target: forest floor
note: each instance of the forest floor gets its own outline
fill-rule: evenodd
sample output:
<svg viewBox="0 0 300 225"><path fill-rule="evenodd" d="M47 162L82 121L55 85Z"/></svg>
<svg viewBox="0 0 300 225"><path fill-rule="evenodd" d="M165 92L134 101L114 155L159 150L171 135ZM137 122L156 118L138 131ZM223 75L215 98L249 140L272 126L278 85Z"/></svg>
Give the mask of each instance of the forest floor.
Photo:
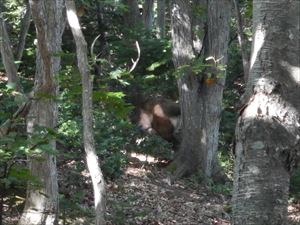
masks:
<svg viewBox="0 0 300 225"><path fill-rule="evenodd" d="M229 207L230 198L226 195L214 193L204 186L194 181L189 179L177 181L172 185L168 185L166 168L158 165L161 163L153 158L138 154L131 154L130 163L126 169L124 175L114 182L108 184L108 218L112 219L107 223L111 225L120 224L167 225L175 224L186 225L202 224L205 225L225 225L229 224L229 215L226 211Z"/></svg>
<svg viewBox="0 0 300 225"><path fill-rule="evenodd" d="M114 182L108 184L108 225L124 224L147 225L230 225L230 213L231 209L230 205L231 197L222 185L209 187L192 179L184 179L177 181L173 184L169 185L166 178L167 174L166 167L159 166L160 162L151 157L147 157L140 154L131 154L130 162L122 176ZM300 225L300 202L289 204L289 225Z"/></svg>
<svg viewBox="0 0 300 225"><path fill-rule="evenodd" d="M230 225L230 216L231 210L230 203L231 199L230 192L222 185L213 185L209 186L202 184L196 177L178 180L174 184L169 185L167 180L168 174L166 162L158 160L150 156L146 156L141 154L131 153L129 156L129 161L127 165L124 169L124 173L118 178L112 181L107 181L107 225ZM89 175L85 168L84 159L80 157L81 159L59 162L58 165L61 200L60 209L60 225L92 225L94 217L93 215L93 193L90 180ZM300 200L289 203L289 225L300 225ZM15 225L22 209L20 207L13 209L13 207L4 208L4 225ZM82 169L78 174L74 168L75 164L79 162Z"/></svg>

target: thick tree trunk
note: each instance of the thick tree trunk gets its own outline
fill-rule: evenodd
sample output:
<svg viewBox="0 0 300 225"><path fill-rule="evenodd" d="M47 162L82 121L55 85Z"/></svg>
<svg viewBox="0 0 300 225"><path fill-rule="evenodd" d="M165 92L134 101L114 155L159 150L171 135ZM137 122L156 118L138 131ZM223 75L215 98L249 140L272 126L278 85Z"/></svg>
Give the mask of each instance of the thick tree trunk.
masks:
<svg viewBox="0 0 300 225"><path fill-rule="evenodd" d="M166 0L157 0L157 24L156 22L157 28L157 37L160 38L160 39L165 37L165 18L166 4Z"/></svg>
<svg viewBox="0 0 300 225"><path fill-rule="evenodd" d="M209 177L216 175L219 169L216 156L218 144L218 135L221 112L223 88L225 81L225 75L224 71L218 70L217 66L227 64L227 49L229 33L230 0L214 1L208 2L208 27L209 31L208 35L209 43L207 55L213 57L216 61L215 66L211 72L214 72L213 83L206 84L204 75L196 75L190 68L186 66L192 63L193 55L191 20L191 4L187 1L179 0L174 2L172 10L172 24L173 60L177 68L184 66L187 68L182 71L178 80L178 84L182 117L182 139L181 146L174 164L178 165L174 175L174 179L197 170L201 169L206 176Z"/></svg>
<svg viewBox="0 0 300 225"><path fill-rule="evenodd" d="M217 159L217 155L219 136L219 128L221 117L222 109L223 91L225 83L225 79L226 75L225 70L227 63L227 55L230 28L229 24L231 12L231 7L230 0L212 0L208 2L208 43L206 56L214 58L208 62L211 62L214 66L211 77L206 77L204 81L205 84L201 91L201 97L204 103L202 114L203 119L201 127L202 131L201 140L201 149L203 156L202 167L204 172L207 177L214 177L217 179L221 178L220 170ZM214 82L208 82L212 80Z"/></svg>
<svg viewBox="0 0 300 225"><path fill-rule="evenodd" d="M28 132L32 134L36 134L35 126L54 128L57 121L57 105L54 99L57 94L58 86L54 78L60 69L60 58L52 54L61 50L61 40L63 29L63 0L47 1L41 1L31 0L30 5L33 19L36 27L38 44L35 84L35 93L39 93L33 101L27 125ZM24 211L19 221L19 225L48 225L57 224L58 204L58 190L56 164L56 157L47 153L43 153L36 158L31 156L29 166L32 175L40 181L39 188L28 185L26 201ZM41 97L41 94L49 96L53 96L53 98ZM55 148L55 143L53 140L50 144Z"/></svg>
<svg viewBox="0 0 300 225"><path fill-rule="evenodd" d="M154 4L154 0L145 0L144 4L143 5L143 17L145 28L150 31L151 31L153 23L154 15L154 7L153 9Z"/></svg>
<svg viewBox="0 0 300 225"><path fill-rule="evenodd" d="M255 0L253 15L255 35L252 50L251 65L249 78L252 96L245 107L241 112L236 129L236 154L233 199L233 225L287 225L287 212L289 181L290 176L299 161L300 138L300 94L299 87L300 83L299 24L299 1L280 0L274 1L265 1Z"/></svg>
<svg viewBox="0 0 300 225"><path fill-rule="evenodd" d="M83 126L84 146L86 154L86 158L88 169L92 179L94 194L95 214L96 218L95 225L105 225L105 183L103 175L100 166L97 154L96 154L94 137L93 132L93 126L92 103L92 77L89 71L89 64L87 54L87 44L84 37L82 32L80 26L76 13L75 8L75 4L73 0L66 0L67 15L68 21L70 26L76 43L78 67L81 74L82 80L82 100L83 104L82 106Z"/></svg>

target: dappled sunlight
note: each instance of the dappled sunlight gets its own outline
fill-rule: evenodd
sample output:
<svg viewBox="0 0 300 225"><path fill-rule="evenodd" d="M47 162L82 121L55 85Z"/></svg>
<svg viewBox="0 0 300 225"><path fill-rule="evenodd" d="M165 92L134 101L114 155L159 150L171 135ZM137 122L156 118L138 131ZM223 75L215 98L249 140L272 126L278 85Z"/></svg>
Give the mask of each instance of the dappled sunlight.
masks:
<svg viewBox="0 0 300 225"><path fill-rule="evenodd" d="M126 167L125 174L128 175L138 177L143 177L147 175L150 171L145 169L146 168L140 168L128 167L127 169Z"/></svg>
<svg viewBox="0 0 300 225"><path fill-rule="evenodd" d="M266 31L263 29L262 24L258 24L255 30L256 31L254 35L253 45L253 49L251 58L250 63L250 70L251 70L253 66L256 61L258 54L260 51L265 41Z"/></svg>
<svg viewBox="0 0 300 225"><path fill-rule="evenodd" d="M67 10L67 15L69 23L71 27L77 30L80 30L80 26L77 15L76 16L76 12L70 9L71 10Z"/></svg>
<svg viewBox="0 0 300 225"><path fill-rule="evenodd" d="M289 204L288 209L288 217L290 221L294 223L299 222L300 222L300 205L298 204Z"/></svg>
<svg viewBox="0 0 300 225"><path fill-rule="evenodd" d="M153 163L157 163L160 161L152 156L146 154L136 153L132 152L134 153L130 153L130 157L137 159L141 162Z"/></svg>
<svg viewBox="0 0 300 225"><path fill-rule="evenodd" d="M288 72L290 77L294 82L299 84L300 82L300 68L296 66L294 66L290 64L286 61L282 61L284 60L280 61L280 65L285 68Z"/></svg>

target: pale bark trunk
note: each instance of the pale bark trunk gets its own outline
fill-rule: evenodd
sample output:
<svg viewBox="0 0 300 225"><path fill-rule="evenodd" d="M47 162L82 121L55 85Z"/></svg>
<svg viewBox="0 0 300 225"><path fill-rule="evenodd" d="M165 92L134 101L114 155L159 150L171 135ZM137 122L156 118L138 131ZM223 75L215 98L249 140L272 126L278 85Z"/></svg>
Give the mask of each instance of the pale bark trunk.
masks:
<svg viewBox="0 0 300 225"><path fill-rule="evenodd" d="M60 58L52 54L61 50L61 40L63 29L63 0L49 1L41 1L31 0L30 5L33 19L35 23L37 33L38 47L36 64L35 93L41 93L49 96L57 96L58 86L54 78L60 69ZM19 221L19 225L52 225L57 223L58 205L58 189L56 163L56 157L47 153L43 153L36 158L31 156L29 166L32 175L39 180L40 184L38 188L28 185L27 196L23 213ZM36 133L35 126L54 128L57 121L57 105L54 98L48 98L35 96L28 119L27 126L28 132L33 134ZM55 148L55 142L51 141L52 148Z"/></svg>
<svg viewBox="0 0 300 225"><path fill-rule="evenodd" d="M166 4L166 0L157 0L157 37L161 39L165 37L165 18Z"/></svg>
<svg viewBox="0 0 300 225"><path fill-rule="evenodd" d="M84 146L86 154L86 158L88 169L92 179L94 194L95 214L96 218L95 225L105 225L105 183L103 175L100 166L97 154L96 154L94 137L93 132L93 126L92 103L92 77L89 71L89 64L87 54L87 44L84 37L82 32L80 26L76 13L75 8L75 4L73 0L66 0L67 15L68 21L70 26L76 43L78 67L81 74L82 80L82 102L83 128Z"/></svg>
<svg viewBox="0 0 300 225"><path fill-rule="evenodd" d="M145 0L144 4L143 5L143 17L145 28L150 31L151 31L153 23L154 15L154 10L153 8L154 4L154 0Z"/></svg>
<svg viewBox="0 0 300 225"><path fill-rule="evenodd" d="M203 156L203 169L206 176L218 178L220 170L217 159L217 153L219 137L219 128L222 109L223 91L225 83L225 79L226 75L225 70L221 70L218 66L226 68L227 62L227 54L229 38L230 24L229 26L231 7L230 0L212 0L208 2L208 42L207 57L212 57L215 59L208 61L214 65L212 75L215 79L215 83L211 84L206 84L202 87L201 96L204 102L203 112L202 110L203 123L201 126L202 131L201 138L201 149Z"/></svg>
<svg viewBox="0 0 300 225"><path fill-rule="evenodd" d="M234 181L233 200L233 225L287 225L287 211L289 182L290 176L299 161L300 138L300 94L299 87L300 83L299 24L299 1L280 0L274 1L265 1L255 0L253 4L254 8L253 15L255 36L252 48L251 63L249 78L252 96L242 111L236 127L236 142L235 151L236 155Z"/></svg>

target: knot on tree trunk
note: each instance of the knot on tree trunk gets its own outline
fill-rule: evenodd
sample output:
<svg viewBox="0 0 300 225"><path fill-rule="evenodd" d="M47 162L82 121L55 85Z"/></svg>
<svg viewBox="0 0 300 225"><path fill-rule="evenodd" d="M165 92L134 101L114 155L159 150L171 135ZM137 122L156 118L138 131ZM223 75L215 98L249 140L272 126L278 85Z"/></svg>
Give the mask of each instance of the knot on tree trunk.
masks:
<svg viewBox="0 0 300 225"><path fill-rule="evenodd" d="M273 93L279 93L280 87L280 83L272 78L269 78L263 77L258 79L254 87L254 93L263 93L269 95Z"/></svg>

